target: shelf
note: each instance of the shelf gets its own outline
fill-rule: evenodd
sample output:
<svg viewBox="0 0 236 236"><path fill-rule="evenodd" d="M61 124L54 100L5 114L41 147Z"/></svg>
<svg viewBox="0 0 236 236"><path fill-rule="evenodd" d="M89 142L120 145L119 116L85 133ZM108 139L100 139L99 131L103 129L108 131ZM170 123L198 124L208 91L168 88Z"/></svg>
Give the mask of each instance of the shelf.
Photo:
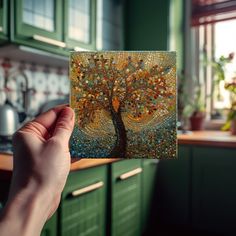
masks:
<svg viewBox="0 0 236 236"><path fill-rule="evenodd" d="M29 47L20 45L9 44L9 45L2 46L0 52L0 57L3 58L7 58L14 61L23 61L29 63L34 63L38 65L44 66L57 67L68 68L69 61L69 57L63 56L62 56L48 52L47 52Z"/></svg>

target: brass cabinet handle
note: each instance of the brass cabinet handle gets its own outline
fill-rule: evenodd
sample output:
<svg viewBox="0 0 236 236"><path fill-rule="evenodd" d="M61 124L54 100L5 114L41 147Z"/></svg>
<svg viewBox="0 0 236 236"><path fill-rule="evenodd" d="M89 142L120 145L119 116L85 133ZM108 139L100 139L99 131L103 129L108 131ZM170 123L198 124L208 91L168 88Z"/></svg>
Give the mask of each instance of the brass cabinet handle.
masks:
<svg viewBox="0 0 236 236"><path fill-rule="evenodd" d="M89 192L96 190L102 187L105 184L101 181L98 182L94 184L92 184L83 188L73 191L71 194L73 197L76 197Z"/></svg>
<svg viewBox="0 0 236 236"><path fill-rule="evenodd" d="M33 39L37 41L38 41L49 44L60 47L64 48L66 47L66 43L65 43L61 41L56 40L46 37L39 35L35 35L37 34L33 35Z"/></svg>
<svg viewBox="0 0 236 236"><path fill-rule="evenodd" d="M137 168L133 170L132 170L121 175L119 177L120 180L124 180L136 175L142 172L142 168Z"/></svg>

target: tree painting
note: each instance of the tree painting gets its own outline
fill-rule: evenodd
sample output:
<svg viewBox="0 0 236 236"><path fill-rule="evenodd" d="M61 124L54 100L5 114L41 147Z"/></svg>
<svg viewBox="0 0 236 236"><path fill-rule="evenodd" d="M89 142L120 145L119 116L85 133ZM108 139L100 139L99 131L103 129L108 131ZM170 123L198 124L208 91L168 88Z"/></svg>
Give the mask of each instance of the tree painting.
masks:
<svg viewBox="0 0 236 236"><path fill-rule="evenodd" d="M161 52L76 52L71 55L70 69L71 91L71 106L75 109L76 115L76 124L75 129L80 130L80 134L74 132L72 139L72 148L82 142L88 143L92 149L99 149L105 143L109 146L108 150L104 157L136 158L140 157L138 152L139 148L142 153L141 157L149 156L152 151L152 158L161 158L155 150L158 146L158 135L164 135L162 131L158 133L158 129L170 118L169 124L172 122L169 144L175 147L169 147L171 158L175 157L176 151L176 132L175 128L176 98L175 67L175 53ZM93 147L93 141L95 135L97 141L101 135L101 140ZM89 157L101 157L101 156L89 153ZM71 156L79 156L79 149ZM168 134L165 134L164 138L168 138ZM112 136L111 140L107 136ZM83 136L86 137L83 141Z"/></svg>

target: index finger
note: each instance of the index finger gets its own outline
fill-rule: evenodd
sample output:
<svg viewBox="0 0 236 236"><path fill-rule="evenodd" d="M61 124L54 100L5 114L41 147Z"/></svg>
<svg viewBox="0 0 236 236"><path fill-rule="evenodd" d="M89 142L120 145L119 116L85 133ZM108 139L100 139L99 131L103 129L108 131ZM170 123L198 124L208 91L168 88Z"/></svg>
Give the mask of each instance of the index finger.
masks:
<svg viewBox="0 0 236 236"><path fill-rule="evenodd" d="M67 105L63 104L64 105L57 106L51 109L35 118L32 122L36 122L43 126L44 127L48 130L51 130L52 126L54 125L56 121L58 116L60 113Z"/></svg>
<svg viewBox="0 0 236 236"><path fill-rule="evenodd" d="M30 122L27 123L17 131L20 132L29 132L33 133L44 140L50 138L53 131L54 130L57 119L60 113L66 106L67 105L61 105L56 107L55 107L44 113L43 113Z"/></svg>

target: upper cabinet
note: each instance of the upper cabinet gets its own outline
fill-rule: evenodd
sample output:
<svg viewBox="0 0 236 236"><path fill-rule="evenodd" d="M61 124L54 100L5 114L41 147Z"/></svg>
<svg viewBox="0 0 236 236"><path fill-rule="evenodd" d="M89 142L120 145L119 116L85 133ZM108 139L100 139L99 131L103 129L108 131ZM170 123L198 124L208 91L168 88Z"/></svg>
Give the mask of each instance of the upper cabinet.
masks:
<svg viewBox="0 0 236 236"><path fill-rule="evenodd" d="M20 8L22 8L22 11L20 11L20 17L21 22L20 26L22 26L22 22L24 24L23 27L28 27L28 30L35 31L35 27L37 28L36 30L40 29L45 31L48 33L52 32L53 34L58 32L60 30L58 26L60 25L56 24L57 14L58 11L56 11L57 7L56 3L52 0L43 0L39 1L25 0L20 1L22 2L16 1L19 3L21 3Z"/></svg>
<svg viewBox="0 0 236 236"><path fill-rule="evenodd" d="M58 49L62 49L67 46L63 40L63 21L62 8L63 0L15 0L12 10L15 14L14 15L14 27L15 31L13 37L14 41L18 43L25 44L31 46L35 46L42 49L46 49L46 50L50 48L55 50L55 46Z"/></svg>
<svg viewBox="0 0 236 236"><path fill-rule="evenodd" d="M66 44L73 48L78 48L96 49L96 0L68 0L64 2L64 13L65 19L64 21L65 39Z"/></svg>
<svg viewBox="0 0 236 236"><path fill-rule="evenodd" d="M124 2L126 1L120 0L97 0L96 9L97 7L96 26L96 39L97 45L96 45L98 50L120 50L124 49L124 37L123 33L124 29Z"/></svg>
<svg viewBox="0 0 236 236"><path fill-rule="evenodd" d="M114 1L106 0L0 0L0 44L4 40L18 45L22 45L53 53L68 56L70 50L119 50L123 49L123 3L119 0Z"/></svg>
<svg viewBox="0 0 236 236"><path fill-rule="evenodd" d="M32 46L35 46L41 49L52 50L62 53L66 53L77 48L81 49L96 49L96 0L86 0L88 1L80 0L37 0L14 0L15 6L14 8L15 12L15 30L14 41Z"/></svg>
<svg viewBox="0 0 236 236"><path fill-rule="evenodd" d="M8 21L7 23L8 17L8 0L0 0L0 42L2 42L6 40L7 40L8 34Z"/></svg>

